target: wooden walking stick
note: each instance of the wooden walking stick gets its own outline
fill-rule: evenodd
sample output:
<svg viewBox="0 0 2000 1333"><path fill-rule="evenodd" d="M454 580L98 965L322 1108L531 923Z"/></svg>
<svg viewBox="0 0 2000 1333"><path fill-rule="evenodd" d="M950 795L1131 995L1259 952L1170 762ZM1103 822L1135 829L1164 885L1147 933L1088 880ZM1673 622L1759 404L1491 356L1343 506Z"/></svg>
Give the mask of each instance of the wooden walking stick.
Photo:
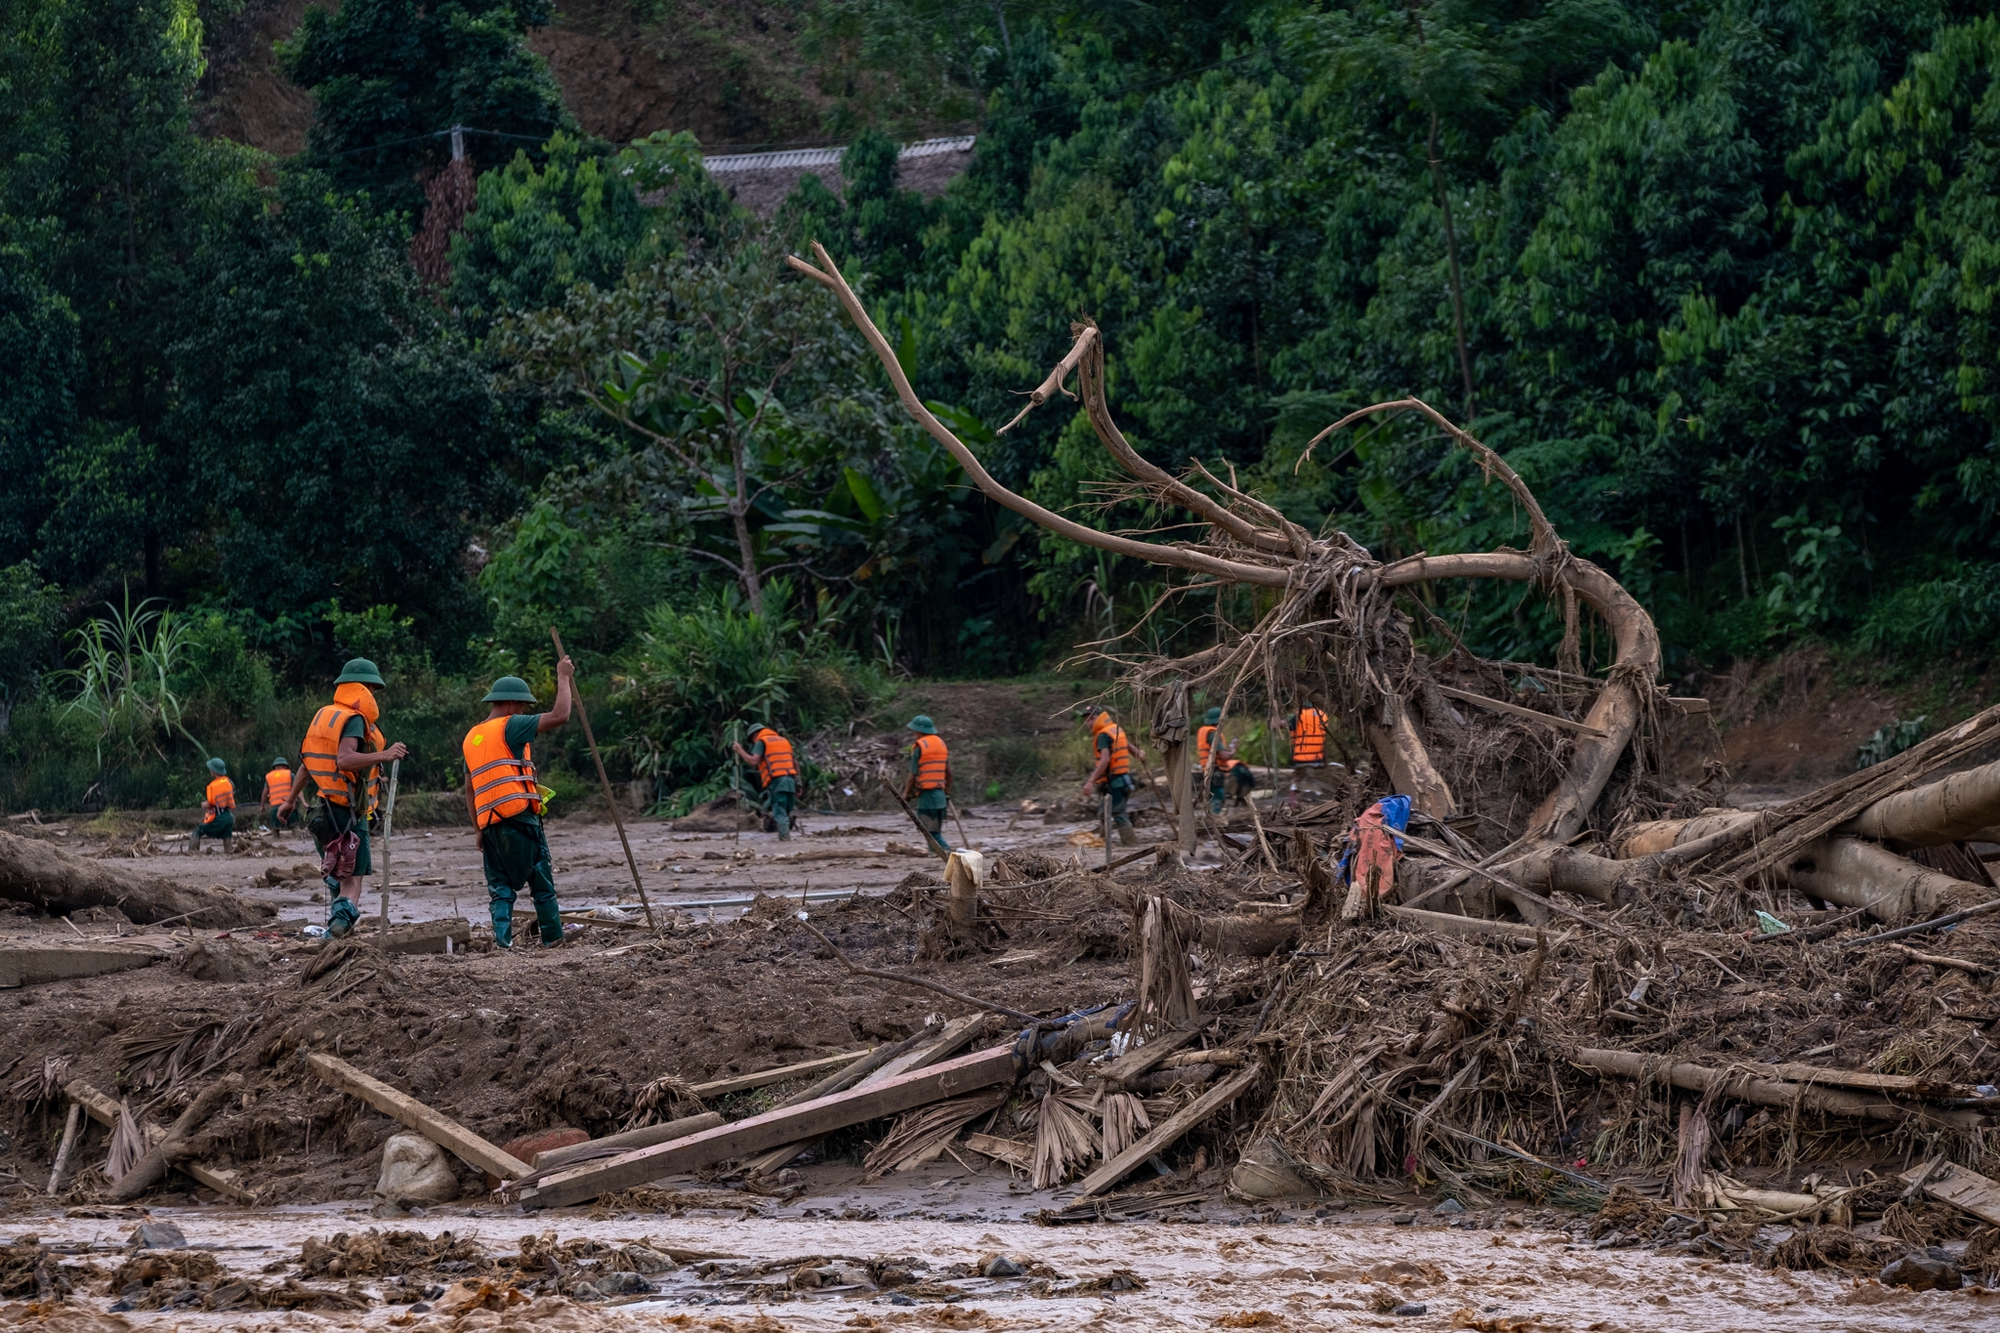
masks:
<svg viewBox="0 0 2000 1333"><path fill-rule="evenodd" d="M617 808L611 785L589 722L581 691L572 677L573 698L607 802L636 889L646 916L648 928L657 931L655 919ZM557 630L551 626L551 635L559 660L567 655Z"/></svg>
<svg viewBox="0 0 2000 1333"><path fill-rule="evenodd" d="M947 800L948 807L961 836L961 843L968 850L973 850L971 841L962 822L962 818L954 800L948 795Z"/></svg>
<svg viewBox="0 0 2000 1333"><path fill-rule="evenodd" d="M884 785L895 798L919 833L923 844L931 853L948 860L948 855L941 850L917 817L914 810L896 787L885 778Z"/></svg>
<svg viewBox="0 0 2000 1333"><path fill-rule="evenodd" d="M390 844L393 825L393 815L399 779L400 760L392 760L390 777L383 812L381 846L382 856L380 897L381 901L380 931L385 937L389 929L390 877Z"/></svg>
<svg viewBox="0 0 2000 1333"><path fill-rule="evenodd" d="M1111 811L1112 801L1110 792L1106 790L1100 799L1101 821L1101 834L1104 847L1104 864L1108 868L1112 858L1111 849L1111 836L1112 822Z"/></svg>

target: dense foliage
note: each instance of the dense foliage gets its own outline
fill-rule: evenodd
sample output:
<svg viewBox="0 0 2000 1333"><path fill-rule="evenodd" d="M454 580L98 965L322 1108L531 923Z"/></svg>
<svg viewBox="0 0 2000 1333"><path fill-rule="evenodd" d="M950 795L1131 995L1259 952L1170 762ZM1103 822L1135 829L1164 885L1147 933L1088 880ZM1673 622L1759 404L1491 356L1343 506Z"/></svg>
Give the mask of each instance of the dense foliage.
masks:
<svg viewBox="0 0 2000 1333"><path fill-rule="evenodd" d="M1084 422L1057 404L994 436L1089 314L1107 333L1113 407L1150 457L1234 470L1303 521L1343 525L1385 556L1519 542L1521 519L1433 434L1404 417L1303 447L1345 410L1414 393L1467 420L1524 474L1568 538L1649 601L1681 677L1813 635L1908 659L1986 648L2000 622L1999 451L2000 19L1956 1L1234 0L1227 4L810 0L805 45L846 152L837 189L809 176L768 222L733 205L685 133L608 147L581 134L523 35L552 11L528 0L362 0L308 13L281 60L317 100L307 154L280 164L190 130L203 36L194 0L19 0L0 25L0 627L0 728L12 724L22 792L52 803L210 745L228 717L277 719L348 650L392 658L447 734L483 671L548 672L548 627L626 682L606 716L621 756L673 787L712 782L726 710L767 707L797 725L864 706L877 671L1011 672L1082 636L1186 645L1248 608L1204 598L1133 628L1162 576L1045 537L968 492L950 460L908 424L824 295L782 271L782 251L822 240L856 281L919 387L1008 484L1109 525L1152 527L1160 516L1093 497L1106 466ZM153 596L187 635L184 730L102 766L75 702L92 647L74 631ZM479 184L444 288L426 289L407 252L454 123L467 126ZM1441 590L1433 607L1483 652L1547 652L1553 624L1520 588ZM980 136L969 170L933 199L898 181L897 141L972 123ZM687 663L733 661L760 652L819 692L718 668L694 691Z"/></svg>

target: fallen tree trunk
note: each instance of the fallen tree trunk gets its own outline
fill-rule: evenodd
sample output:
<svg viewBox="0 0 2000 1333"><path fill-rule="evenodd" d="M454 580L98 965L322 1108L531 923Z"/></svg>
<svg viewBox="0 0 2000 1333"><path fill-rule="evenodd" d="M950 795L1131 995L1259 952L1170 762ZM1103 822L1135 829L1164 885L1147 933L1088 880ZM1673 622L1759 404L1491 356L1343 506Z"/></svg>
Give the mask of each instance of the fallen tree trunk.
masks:
<svg viewBox="0 0 2000 1333"><path fill-rule="evenodd" d="M182 920L192 927L225 928L258 923L275 916L276 908L242 898L226 890L189 887L159 876L74 854L38 840L0 831L0 898L31 904L58 917L92 907L116 908L135 924L151 924Z"/></svg>
<svg viewBox="0 0 2000 1333"><path fill-rule="evenodd" d="M1384 909L1386 915L1411 927L1459 937L1507 941L1532 947L1539 931L1530 925L1475 918L1400 906L1389 906Z"/></svg>
<svg viewBox="0 0 2000 1333"><path fill-rule="evenodd" d="M205 1087L160 1140L152 1145L128 1171L116 1181L108 1197L115 1203L126 1203L138 1197L163 1179L170 1168L191 1155L190 1137L225 1101L243 1087L242 1076L233 1073Z"/></svg>
<svg viewBox="0 0 2000 1333"><path fill-rule="evenodd" d="M1926 868L1875 843L1838 835L1808 845L1800 855L1779 870L1792 886L1822 900L1843 906L1863 909L1878 921L1893 922L1913 912L1929 915L1977 904L1992 892L1988 886L1978 885Z"/></svg>
<svg viewBox="0 0 2000 1333"><path fill-rule="evenodd" d="M1634 1079L1657 1079L1686 1090L1705 1093L1715 1087L1721 1097L1785 1109L1795 1105L1829 1115L1901 1123L1915 1123L1937 1129L1970 1130L1984 1127L1985 1117L1977 1110L1938 1110L1860 1094L1759 1077L1625 1051L1582 1048L1572 1060L1577 1066L1600 1073Z"/></svg>
<svg viewBox="0 0 2000 1333"><path fill-rule="evenodd" d="M1612 848L1613 857L1626 860L1652 857L1723 832L1731 832L1758 817L1755 811L1717 810L1693 818L1650 821L1630 825Z"/></svg>
<svg viewBox="0 0 2000 1333"><path fill-rule="evenodd" d="M1557 890L1591 898L1609 904L1621 904L1632 900L1650 870L1636 862L1614 860L1562 846L1544 845L1499 868L1521 886L1539 890Z"/></svg>
<svg viewBox="0 0 2000 1333"><path fill-rule="evenodd" d="M1392 695L1384 699L1383 710L1386 716L1382 722L1369 721L1365 727L1366 737L1390 776L1395 791L1409 794L1415 811L1443 819L1456 813L1454 796L1447 782L1434 766L1409 710L1402 700Z"/></svg>
<svg viewBox="0 0 2000 1333"><path fill-rule="evenodd" d="M1923 786L1883 797L1840 828L1837 832L1912 846L1935 846L1974 838L2000 823L2000 760Z"/></svg>

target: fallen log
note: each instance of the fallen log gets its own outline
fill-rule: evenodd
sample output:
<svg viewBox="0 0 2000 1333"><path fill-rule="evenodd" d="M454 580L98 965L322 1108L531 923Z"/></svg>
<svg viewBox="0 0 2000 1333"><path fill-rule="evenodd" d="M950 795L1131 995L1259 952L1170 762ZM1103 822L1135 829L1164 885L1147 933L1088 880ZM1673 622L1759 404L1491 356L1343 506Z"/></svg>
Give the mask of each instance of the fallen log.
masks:
<svg viewBox="0 0 2000 1333"><path fill-rule="evenodd" d="M360 1099L476 1167L501 1180L517 1180L529 1174L530 1167L453 1120L333 1056L313 1051L305 1056L308 1067L323 1080Z"/></svg>
<svg viewBox="0 0 2000 1333"><path fill-rule="evenodd" d="M1880 845L1853 837L1835 836L1810 844L1778 870L1793 887L1839 906L1860 908L1876 919L1891 923L1912 913L1932 914L1972 906L1992 892L1990 886L1976 885L1921 866Z"/></svg>
<svg viewBox="0 0 2000 1333"><path fill-rule="evenodd" d="M2000 1184L1978 1173L1940 1159L1935 1159L1901 1175L1901 1179L1933 1197L1969 1212L1990 1224L2000 1226Z"/></svg>
<svg viewBox="0 0 2000 1333"><path fill-rule="evenodd" d="M191 1155L189 1138L228 1098L241 1090L243 1083L241 1075L232 1073L204 1087L160 1140L152 1144L133 1166L114 1183L108 1199L115 1203L125 1203L137 1198L162 1180L171 1166Z"/></svg>
<svg viewBox="0 0 2000 1333"><path fill-rule="evenodd" d="M1614 1076L1637 1079L1653 1078L1686 1090L1705 1093L1715 1087L1720 1095L1760 1105L1788 1108L1794 1105L1834 1116L1899 1123L1915 1123L1937 1129L1970 1130L1984 1127L1987 1118L1978 1110L1941 1110L1772 1078L1762 1078L1732 1070L1718 1070L1687 1062L1673 1062L1628 1051L1581 1049L1572 1060L1579 1067Z"/></svg>
<svg viewBox="0 0 2000 1333"><path fill-rule="evenodd" d="M1836 830L1841 833L1911 846L1935 846L1971 839L2000 822L2000 760L1922 786L1882 797Z"/></svg>
<svg viewBox="0 0 2000 1333"><path fill-rule="evenodd" d="M69 1161L79 1137L82 1108L78 1103L72 1102L67 1113L64 1132L52 1168L46 1193L51 1197L59 1196L62 1182L68 1170Z"/></svg>
<svg viewBox="0 0 2000 1333"><path fill-rule="evenodd" d="M257 1202L256 1195L241 1184L237 1172L203 1163L182 1160L175 1163L173 1167L234 1202L248 1204ZM73 1080L64 1087L65 1094L88 1115L108 1129L115 1128L120 1112L119 1103L80 1080ZM143 1119L139 1125L142 1136L149 1145L165 1137L167 1131Z"/></svg>
<svg viewBox="0 0 2000 1333"><path fill-rule="evenodd" d="M520 1203L531 1209L577 1204L606 1192L639 1186L661 1177L760 1152L1009 1081L1018 1073L1011 1044L972 1053L930 1068L910 1071L891 1079L793 1107L780 1108L749 1119L563 1172L521 1192Z"/></svg>
<svg viewBox="0 0 2000 1333"><path fill-rule="evenodd" d="M1536 927L1516 923L1487 920L1400 906L1391 906L1384 909L1387 915L1409 926L1460 937L1507 941L1533 947L1539 933Z"/></svg>
<svg viewBox="0 0 2000 1333"><path fill-rule="evenodd" d="M275 917L276 907L248 900L226 890L189 887L160 876L67 852L42 841L0 830L0 898L27 903L58 917L92 907L117 908L132 922L148 925L182 918L191 926L225 928L256 923Z"/></svg>
<svg viewBox="0 0 2000 1333"><path fill-rule="evenodd" d="M1078 1190L1080 1197L1100 1194L1115 1186L1123 1177L1153 1156L1170 1147L1188 1132L1233 1102L1259 1080L1261 1068L1253 1065L1238 1072L1177 1112L1085 1178Z"/></svg>

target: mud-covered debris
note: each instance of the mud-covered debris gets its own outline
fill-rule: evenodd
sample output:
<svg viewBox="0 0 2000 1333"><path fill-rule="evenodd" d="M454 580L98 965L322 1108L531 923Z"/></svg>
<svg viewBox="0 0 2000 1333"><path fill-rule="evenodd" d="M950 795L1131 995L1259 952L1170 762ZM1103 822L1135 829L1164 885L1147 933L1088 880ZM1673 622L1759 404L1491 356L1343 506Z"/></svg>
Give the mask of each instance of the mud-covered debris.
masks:
<svg viewBox="0 0 2000 1333"><path fill-rule="evenodd" d="M146 1221L141 1223L128 1238L128 1247L134 1249L165 1249L176 1250L185 1249L188 1243L185 1234L177 1225L169 1222Z"/></svg>
<svg viewBox="0 0 2000 1333"><path fill-rule="evenodd" d="M9 1244L0 1246L0 1298L60 1299L72 1289L69 1281L63 1274L57 1260L35 1235L26 1235Z"/></svg>
<svg viewBox="0 0 2000 1333"><path fill-rule="evenodd" d="M1961 1272L1946 1252L1936 1249L1909 1254L1886 1265L1878 1277L1885 1286L1896 1286L1919 1290L1957 1291L1962 1285L1963 1279Z"/></svg>
<svg viewBox="0 0 2000 1333"><path fill-rule="evenodd" d="M384 1233L371 1229L357 1235L342 1232L325 1239L308 1238L301 1247L299 1265L309 1277L348 1278L381 1274L447 1274L487 1270L493 1262L470 1238L460 1238L445 1230L434 1237L411 1231L397 1230Z"/></svg>

